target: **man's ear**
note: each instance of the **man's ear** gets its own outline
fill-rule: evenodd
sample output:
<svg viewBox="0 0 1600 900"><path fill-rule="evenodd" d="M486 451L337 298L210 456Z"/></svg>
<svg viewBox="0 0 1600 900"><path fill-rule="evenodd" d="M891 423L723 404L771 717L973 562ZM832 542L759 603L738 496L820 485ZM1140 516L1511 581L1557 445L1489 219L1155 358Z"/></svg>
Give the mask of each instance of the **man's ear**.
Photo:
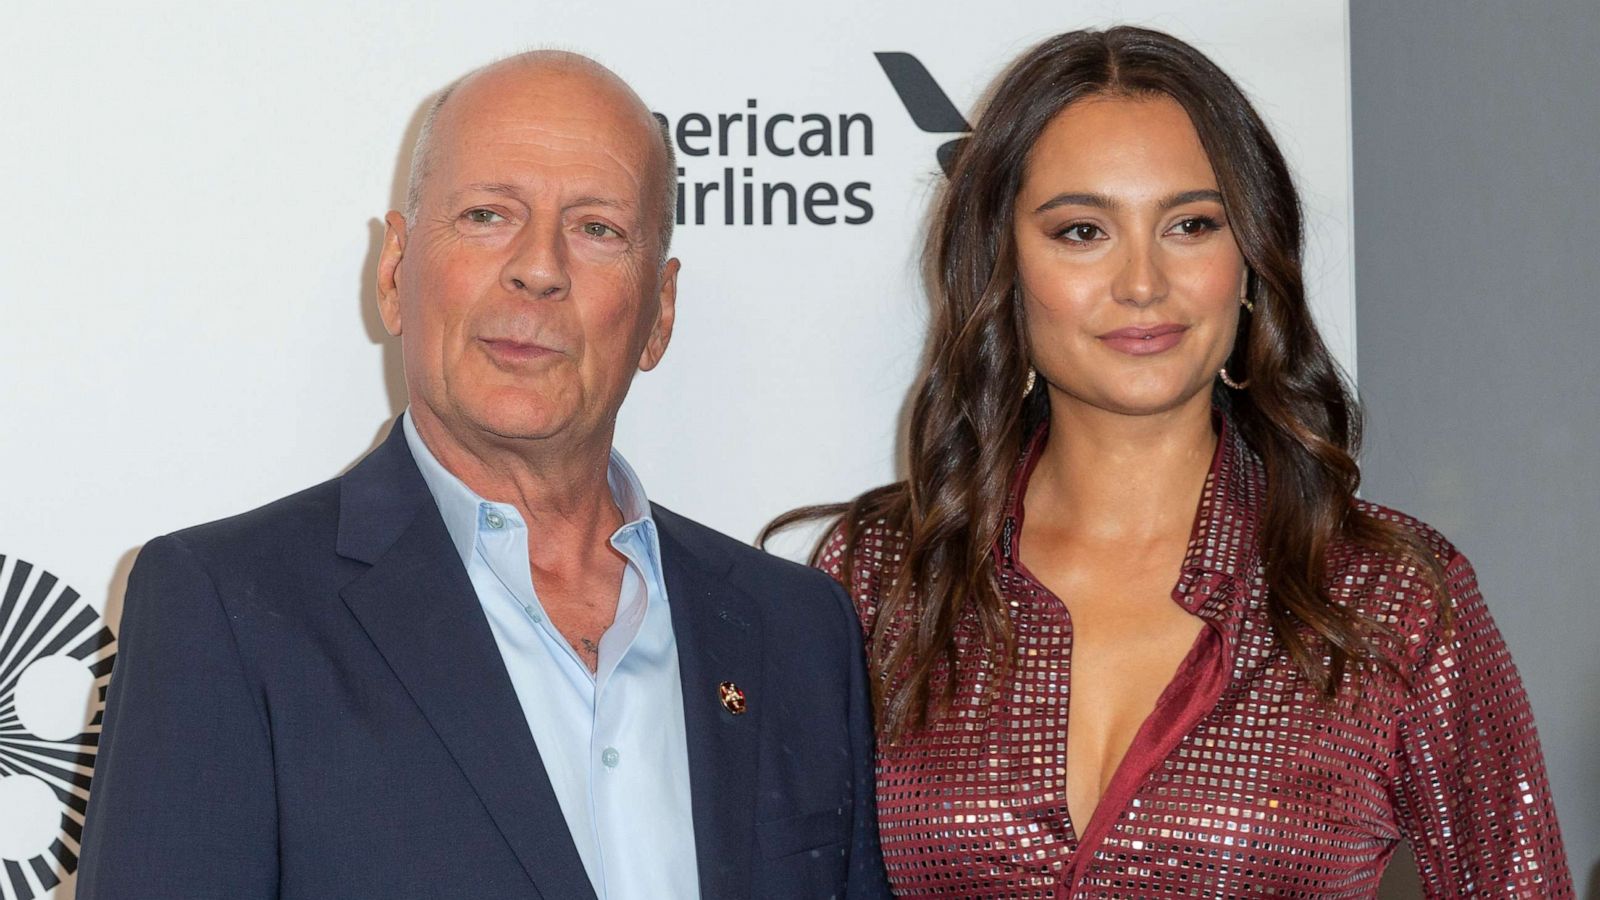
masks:
<svg viewBox="0 0 1600 900"><path fill-rule="evenodd" d="M655 367L664 355L671 338L675 317L676 281L680 266L679 260L673 257L663 266L658 294L658 311L655 323L639 359L638 366L641 371L649 371Z"/></svg>
<svg viewBox="0 0 1600 900"><path fill-rule="evenodd" d="M398 271L404 252L408 236L406 219L399 211L390 211L385 217L386 228L380 253L377 278L377 299L380 315L386 330L392 335L399 336L403 331L403 321L399 296Z"/></svg>

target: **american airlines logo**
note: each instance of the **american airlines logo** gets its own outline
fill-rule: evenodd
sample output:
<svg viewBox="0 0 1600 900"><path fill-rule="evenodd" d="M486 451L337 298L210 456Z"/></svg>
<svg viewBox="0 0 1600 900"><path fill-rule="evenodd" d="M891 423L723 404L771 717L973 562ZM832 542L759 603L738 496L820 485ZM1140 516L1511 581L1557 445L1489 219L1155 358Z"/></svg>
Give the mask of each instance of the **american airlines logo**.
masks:
<svg viewBox="0 0 1600 900"><path fill-rule="evenodd" d="M969 124L921 62L912 54L900 52L878 52L875 56L916 126L924 132L958 135L939 147L936 155L941 168L948 177L962 140L971 130Z"/></svg>
<svg viewBox="0 0 1600 900"><path fill-rule="evenodd" d="M795 166L807 160L870 157L875 153L876 129L872 116L860 111L776 110L755 97L747 97L740 108L711 112L654 113L676 150L679 159L676 220L678 225L768 226L779 225L863 225L873 220L872 184L865 179L815 178L816 169ZM916 56L901 52L882 52L874 54L916 127L926 132L953 136L936 151L941 168L948 173L961 137L971 128ZM794 178L795 171L812 177Z"/></svg>

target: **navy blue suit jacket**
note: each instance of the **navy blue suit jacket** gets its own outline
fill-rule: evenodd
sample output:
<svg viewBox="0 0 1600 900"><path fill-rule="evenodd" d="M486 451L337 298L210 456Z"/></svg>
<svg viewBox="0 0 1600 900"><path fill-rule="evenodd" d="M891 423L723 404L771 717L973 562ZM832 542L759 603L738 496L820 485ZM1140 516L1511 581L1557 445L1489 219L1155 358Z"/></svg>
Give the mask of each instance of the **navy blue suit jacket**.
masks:
<svg viewBox="0 0 1600 900"><path fill-rule="evenodd" d="M130 578L84 836L78 900L212 898L590 898L594 896L478 599L398 427L347 475L247 514L159 538L144 547ZM702 896L710 898L887 897L875 819L870 713L859 628L848 597L823 574L774 558L656 506L655 511L682 677L697 863ZM717 696L723 681L735 682L749 698L746 713L733 716Z"/></svg>

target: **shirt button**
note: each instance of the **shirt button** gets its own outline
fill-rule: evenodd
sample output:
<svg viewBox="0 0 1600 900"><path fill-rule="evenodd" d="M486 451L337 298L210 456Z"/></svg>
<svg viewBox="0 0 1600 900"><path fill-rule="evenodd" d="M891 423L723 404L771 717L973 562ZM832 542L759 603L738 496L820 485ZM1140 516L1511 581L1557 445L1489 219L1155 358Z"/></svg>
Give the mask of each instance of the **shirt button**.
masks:
<svg viewBox="0 0 1600 900"><path fill-rule="evenodd" d="M620 754L618 750L612 747L606 747L601 754L601 761L605 767L614 769L618 766L620 759Z"/></svg>
<svg viewBox="0 0 1600 900"><path fill-rule="evenodd" d="M503 528L505 521L501 515L495 512L491 512L486 515L486 522L491 529L499 529Z"/></svg>

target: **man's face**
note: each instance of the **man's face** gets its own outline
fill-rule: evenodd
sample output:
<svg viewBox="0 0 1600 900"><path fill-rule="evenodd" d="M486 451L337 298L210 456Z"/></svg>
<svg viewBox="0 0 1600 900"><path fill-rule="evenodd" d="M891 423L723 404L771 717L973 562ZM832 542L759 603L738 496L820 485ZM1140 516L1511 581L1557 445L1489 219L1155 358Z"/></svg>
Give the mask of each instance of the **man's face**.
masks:
<svg viewBox="0 0 1600 900"><path fill-rule="evenodd" d="M653 369L666 349L672 327L677 260L659 266L655 139L648 116L622 89L587 72L516 66L484 72L460 86L435 121L430 163L413 223L391 212L380 265L379 302L386 328L401 336L408 388L415 412L435 418L461 442L553 440L551 446L568 446L608 435L635 371Z"/></svg>

